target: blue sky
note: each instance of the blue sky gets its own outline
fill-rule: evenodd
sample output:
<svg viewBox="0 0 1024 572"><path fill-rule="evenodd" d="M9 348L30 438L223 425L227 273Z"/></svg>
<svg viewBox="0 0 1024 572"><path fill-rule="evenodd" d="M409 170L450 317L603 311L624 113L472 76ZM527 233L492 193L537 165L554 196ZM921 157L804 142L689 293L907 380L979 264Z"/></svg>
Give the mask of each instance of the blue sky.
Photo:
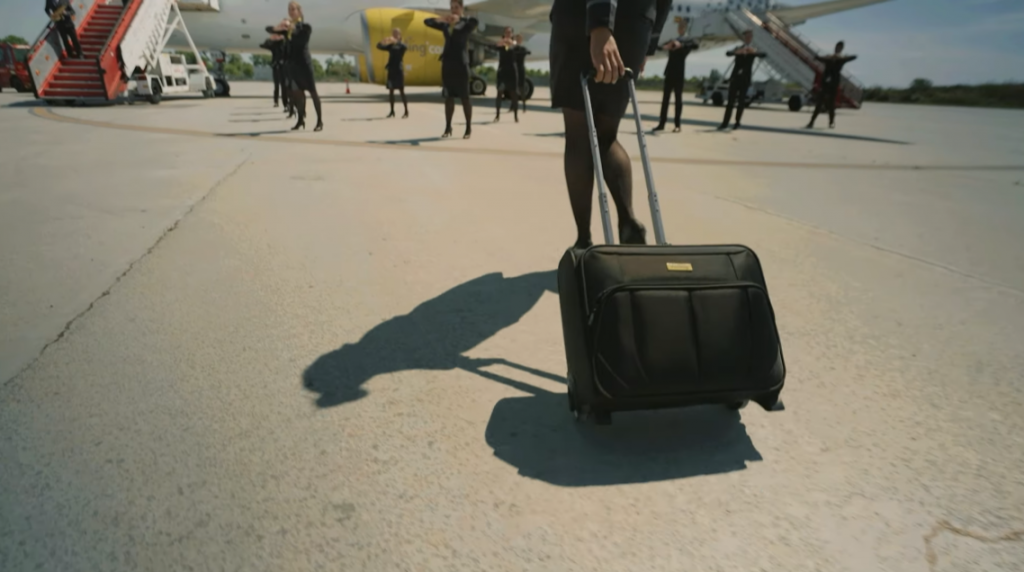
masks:
<svg viewBox="0 0 1024 572"><path fill-rule="evenodd" d="M904 86L917 77L929 78L937 84L974 83L989 81L1024 81L1024 0L893 0L887 3L816 19L795 29L823 49L840 39L847 41L847 51L861 56L846 68L864 83L870 85ZM37 36L46 19L42 9L43 0L0 0L0 35L17 34L32 40ZM724 69L728 64L724 48L692 55L688 67L690 75L704 75L714 68ZM663 62L651 62L648 74L661 73ZM794 5L812 3L805 0L789 0L786 4Z"/></svg>

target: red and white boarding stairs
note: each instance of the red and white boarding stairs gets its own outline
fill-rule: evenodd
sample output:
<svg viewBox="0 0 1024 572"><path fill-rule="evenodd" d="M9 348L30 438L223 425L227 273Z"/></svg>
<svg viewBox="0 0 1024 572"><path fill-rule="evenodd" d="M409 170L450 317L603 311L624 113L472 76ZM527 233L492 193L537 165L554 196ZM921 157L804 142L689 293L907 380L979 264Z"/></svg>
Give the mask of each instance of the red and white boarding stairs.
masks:
<svg viewBox="0 0 1024 572"><path fill-rule="evenodd" d="M754 32L753 44L767 54L766 63L779 75L789 81L796 83L809 93L814 91L825 66L814 58L819 52L816 48L777 18L769 13L762 19L746 9L730 11L726 16L727 23L737 35L748 29ZM840 85L837 104L841 107L859 109L863 100L863 88L852 75L844 73Z"/></svg>
<svg viewBox="0 0 1024 572"><path fill-rule="evenodd" d="M181 17L176 0L130 0L126 8L120 0L71 0L77 14L75 22L83 53L82 59L69 58L65 53L59 34L51 21L33 44L27 61L34 81L36 97L53 102L98 102L115 100L126 92L132 72L137 68L145 72L154 66L175 30L184 35L204 73L208 74Z"/></svg>

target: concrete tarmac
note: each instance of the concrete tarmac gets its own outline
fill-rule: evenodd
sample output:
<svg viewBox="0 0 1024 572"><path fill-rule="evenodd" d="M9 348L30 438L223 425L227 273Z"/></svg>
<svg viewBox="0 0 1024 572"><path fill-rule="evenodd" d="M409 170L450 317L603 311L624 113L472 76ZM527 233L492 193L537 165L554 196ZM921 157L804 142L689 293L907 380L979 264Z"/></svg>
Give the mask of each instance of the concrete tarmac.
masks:
<svg viewBox="0 0 1024 572"><path fill-rule="evenodd" d="M1024 255L1024 112L875 105L840 112L837 129L802 130L809 117L774 106L748 110L739 132L715 132L722 110L687 99L682 133L648 137L669 240L676 243L745 243L760 254L773 300L789 370L781 412L711 407L617 414L611 427L577 425L569 414L554 268L575 234L561 170L562 126L543 89L517 124L507 112L493 125L493 98L476 99L473 139L464 142L459 109L453 139L440 140L444 112L433 90L413 89L410 119L389 119L380 87L324 85L324 132L291 132L266 83L235 83L232 98L86 108L47 107L22 94L0 97L0 571L244 570L447 571L1010 571L1024 570ZM648 223L641 164L634 162L635 208ZM643 92L645 127L655 122L661 93ZM635 126L628 117L620 136L636 160Z"/></svg>

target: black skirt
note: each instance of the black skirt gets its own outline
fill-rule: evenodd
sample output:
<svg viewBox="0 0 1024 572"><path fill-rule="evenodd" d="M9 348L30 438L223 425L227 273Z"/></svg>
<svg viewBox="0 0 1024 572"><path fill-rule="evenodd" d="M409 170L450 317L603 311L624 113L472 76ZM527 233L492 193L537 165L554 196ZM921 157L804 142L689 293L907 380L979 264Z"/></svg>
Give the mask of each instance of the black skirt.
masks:
<svg viewBox="0 0 1024 572"><path fill-rule="evenodd" d="M305 65L292 63L287 68L288 85L291 90L312 91L316 90L313 71L311 67Z"/></svg>
<svg viewBox="0 0 1024 572"><path fill-rule="evenodd" d="M518 70L514 67L510 69L499 69L497 76L497 90L499 94L510 99L519 92L521 84L518 75Z"/></svg>
<svg viewBox="0 0 1024 572"><path fill-rule="evenodd" d="M470 97L469 84L470 73L468 65L461 61L456 61L442 60L442 83L448 97Z"/></svg>
<svg viewBox="0 0 1024 572"><path fill-rule="evenodd" d="M585 32L586 26L581 19L554 16L552 23L550 45L550 82L553 108L567 108L581 111L585 110L580 74L593 69L589 47L589 38ZM638 74L645 60L653 29L652 21L642 16L616 19L614 35L624 65ZM624 79L612 84L590 84L591 99L595 115L622 118L629 103L628 84Z"/></svg>
<svg viewBox="0 0 1024 572"><path fill-rule="evenodd" d="M393 69L387 69L387 83L386 87L389 89L404 89L404 72L401 68Z"/></svg>

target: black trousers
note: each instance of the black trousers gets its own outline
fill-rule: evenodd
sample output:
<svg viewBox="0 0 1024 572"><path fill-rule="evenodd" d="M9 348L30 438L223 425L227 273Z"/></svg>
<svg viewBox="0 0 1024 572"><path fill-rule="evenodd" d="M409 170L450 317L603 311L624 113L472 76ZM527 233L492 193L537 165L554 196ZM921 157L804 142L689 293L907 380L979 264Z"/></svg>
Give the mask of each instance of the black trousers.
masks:
<svg viewBox="0 0 1024 572"><path fill-rule="evenodd" d="M272 68L274 85L274 101L275 107L280 100L286 108L289 104L289 90L287 89L286 82L285 71L279 66L273 66Z"/></svg>
<svg viewBox="0 0 1024 572"><path fill-rule="evenodd" d="M815 109L812 116L811 125L812 125L822 110L828 111L831 125L835 122L836 101L838 90L838 86L824 86L818 94Z"/></svg>
<svg viewBox="0 0 1024 572"><path fill-rule="evenodd" d="M682 97L685 81L681 79L679 80L666 78L664 82L664 90L660 116L660 121L659 125L664 126L667 120L670 97L674 92L675 100L675 126L680 128L680 123L683 106L683 101Z"/></svg>
<svg viewBox="0 0 1024 572"><path fill-rule="evenodd" d="M747 101L746 97L750 86L750 80L744 81L731 81L728 94L728 99L724 118L721 126L728 126L732 117L734 106L736 109L736 125L740 124Z"/></svg>
<svg viewBox="0 0 1024 572"><path fill-rule="evenodd" d="M81 57L83 54L80 42L77 33L74 22L69 20L63 20L57 23L56 28L60 36L68 57Z"/></svg>

